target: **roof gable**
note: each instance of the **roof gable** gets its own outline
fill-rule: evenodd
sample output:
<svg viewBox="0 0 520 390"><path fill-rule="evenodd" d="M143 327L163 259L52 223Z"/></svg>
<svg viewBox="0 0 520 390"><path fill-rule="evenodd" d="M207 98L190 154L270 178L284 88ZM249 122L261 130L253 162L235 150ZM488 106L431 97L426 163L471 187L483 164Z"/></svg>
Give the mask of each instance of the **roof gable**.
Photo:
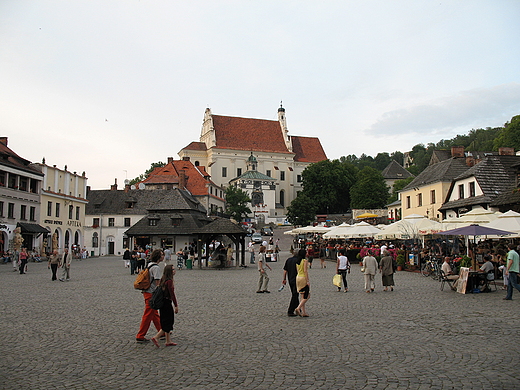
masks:
<svg viewBox="0 0 520 390"><path fill-rule="evenodd" d="M322 161L327 159L327 157L318 138L314 137L291 136L291 140L293 148L293 151L295 154L294 160L300 162L309 162L313 163Z"/></svg>
<svg viewBox="0 0 520 390"><path fill-rule="evenodd" d="M452 182L453 179L468 169L467 165L465 163L465 159L461 158L450 158L450 159L442 161L436 164L430 165L423 170L420 174L401 191L406 191L416 187L420 187L439 182Z"/></svg>
<svg viewBox="0 0 520 390"><path fill-rule="evenodd" d="M414 175L408 171L400 165L397 161L393 160L388 164L388 165L382 172L382 176L386 179L397 179L395 180L405 179Z"/></svg>

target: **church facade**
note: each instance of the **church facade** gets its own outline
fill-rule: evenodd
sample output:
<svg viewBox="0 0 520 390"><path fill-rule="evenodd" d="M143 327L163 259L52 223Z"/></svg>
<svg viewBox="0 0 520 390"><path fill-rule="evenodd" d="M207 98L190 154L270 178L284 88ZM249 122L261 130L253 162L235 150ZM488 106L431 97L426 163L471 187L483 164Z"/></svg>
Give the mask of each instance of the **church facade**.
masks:
<svg viewBox="0 0 520 390"><path fill-rule="evenodd" d="M190 143L179 152L181 159L190 159L195 166L201 165L205 167L214 182L224 188L230 185L230 182L239 177L248 170L248 160L253 152L257 160L257 171L274 180L275 189L274 200L268 210L264 210L266 219L280 223L284 221L287 207L302 189L301 173L309 164L328 159L318 137L306 137L289 135L284 107L279 107L278 112L278 120L270 120L214 115L208 107L205 111L203 123L199 141Z"/></svg>

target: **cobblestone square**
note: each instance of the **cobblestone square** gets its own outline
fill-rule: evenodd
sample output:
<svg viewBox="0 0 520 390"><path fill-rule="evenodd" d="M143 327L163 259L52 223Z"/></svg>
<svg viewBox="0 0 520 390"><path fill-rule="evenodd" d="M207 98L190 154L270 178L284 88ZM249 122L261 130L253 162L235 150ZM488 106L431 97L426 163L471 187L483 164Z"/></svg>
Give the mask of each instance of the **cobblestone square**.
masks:
<svg viewBox="0 0 520 390"><path fill-rule="evenodd" d="M255 266L240 269L178 271L175 280L180 312L176 317L173 336L176 347L156 349L151 343L137 344L135 340L143 309L141 293L133 289L133 278L119 257L96 258L72 262L70 282L51 281L51 273L46 263L29 263L29 272L25 275L14 272L11 264L0 264L0 281L2 285L0 367L1 389L148 389L279 389L520 389L520 324L519 320L520 294L514 292L513 301L503 301L506 292L460 295L446 288L440 292L440 283L416 273L397 272L395 292L383 292L378 274L376 293L366 294L363 288L363 277L356 263L348 278L350 292L340 294L332 283L335 266L327 262L327 268L319 269L319 260L310 271L311 297L307 306L310 318L288 317L286 312L290 296L288 287L281 292L277 291L282 279L282 266L289 253L282 253L280 262L271 264L269 288L272 294L255 294L259 274ZM148 337L156 331L152 325Z"/></svg>

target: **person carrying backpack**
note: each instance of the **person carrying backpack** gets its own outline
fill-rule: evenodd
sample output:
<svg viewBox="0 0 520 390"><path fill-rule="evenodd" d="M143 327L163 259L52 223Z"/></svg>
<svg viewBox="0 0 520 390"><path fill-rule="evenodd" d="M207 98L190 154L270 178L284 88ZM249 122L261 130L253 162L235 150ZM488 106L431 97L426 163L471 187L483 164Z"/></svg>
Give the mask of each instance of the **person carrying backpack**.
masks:
<svg viewBox="0 0 520 390"><path fill-rule="evenodd" d="M147 267L150 280L150 285L148 289L142 291L145 303L145 306L139 330L136 336L136 341L140 343L148 342L150 340L145 337L152 321L159 332L161 329L160 319L158 311L151 308L149 304L149 301L154 291L159 285L161 277L161 271L158 265L164 258L164 252L160 249L155 249L150 256L150 262Z"/></svg>

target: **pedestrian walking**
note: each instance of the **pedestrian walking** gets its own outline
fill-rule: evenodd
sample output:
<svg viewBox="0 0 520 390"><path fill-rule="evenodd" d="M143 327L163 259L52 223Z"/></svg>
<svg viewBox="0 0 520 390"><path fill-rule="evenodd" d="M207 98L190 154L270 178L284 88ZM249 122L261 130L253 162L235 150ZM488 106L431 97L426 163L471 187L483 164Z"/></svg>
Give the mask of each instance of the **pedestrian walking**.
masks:
<svg viewBox="0 0 520 390"><path fill-rule="evenodd" d="M248 247L248 249L250 253L250 264L255 264L255 256L254 243L251 241L250 240Z"/></svg>
<svg viewBox="0 0 520 390"><path fill-rule="evenodd" d="M347 273L350 273L351 266L349 261L345 254L346 254L345 250L341 249L337 258L336 271L337 274L341 275L343 284L344 292L347 293L348 291L347 277ZM341 287L339 285L338 287L338 291L341 291Z"/></svg>
<svg viewBox="0 0 520 390"><path fill-rule="evenodd" d="M70 268L72 260L72 256L69 253L69 252L68 248L65 248L62 256L60 262L59 266L62 267L62 275L60 279L59 280L63 282L66 280L70 280Z"/></svg>
<svg viewBox="0 0 520 390"><path fill-rule="evenodd" d="M149 272L150 282L150 287L142 292L144 299L145 306L139 330L136 336L136 342L149 342L145 337L149 329L151 323L153 322L158 332L161 330L161 325L158 311L153 309L149 305L149 301L153 293L160 283L161 277L160 269L158 265L164 258L164 252L160 249L156 249L151 253L150 262L147 267Z"/></svg>
<svg viewBox="0 0 520 390"><path fill-rule="evenodd" d="M265 255L266 247L262 245L259 250L258 261L257 260L258 266L258 270L260 274L259 276L259 280L257 293L271 293L268 289L269 278L267 274L266 269L273 270L266 262L266 257Z"/></svg>
<svg viewBox="0 0 520 390"><path fill-rule="evenodd" d="M518 284L518 274L520 271L520 257L517 251L515 250L516 246L513 244L508 244L509 251L507 254L507 263L505 272L508 276L508 280L507 293L505 298L502 299L507 300L512 300L513 290L515 287L520 293L520 284Z"/></svg>
<svg viewBox="0 0 520 390"><path fill-rule="evenodd" d="M26 248L22 248L20 253L19 254L18 260L19 266L19 270L20 274L25 274L27 271L28 254Z"/></svg>
<svg viewBox="0 0 520 390"><path fill-rule="evenodd" d="M161 328L155 336L151 339L154 345L159 348L158 340L165 335L165 346L174 346L178 344L171 342L171 333L173 329L174 319L174 315L178 313L178 305L175 293L174 286L173 277L176 273L174 266L170 264L165 266L163 271L163 275L157 288L161 288L164 293L164 298L163 305L159 310Z"/></svg>
<svg viewBox="0 0 520 390"><path fill-rule="evenodd" d="M380 272L382 276L382 284L384 287L384 291L388 291L388 286L392 292L394 288L394 282L393 273L394 275L393 258L387 250L382 250L382 257L379 266Z"/></svg>
<svg viewBox="0 0 520 390"><path fill-rule="evenodd" d="M362 270L364 274L365 284L365 289L367 293L374 292L375 288L375 276L378 268L378 264L376 259L372 254L372 250L368 251L368 255L363 258L363 263Z"/></svg>
<svg viewBox="0 0 520 390"><path fill-rule="evenodd" d="M303 317L308 317L305 305L310 297L310 283L308 271L309 263L304 257L297 262L297 274L296 281L297 289L301 296L300 302L298 306L295 310L296 314Z"/></svg>
<svg viewBox="0 0 520 390"><path fill-rule="evenodd" d="M298 272L297 267L297 263L305 258L305 250L302 249L297 252L297 254L287 259L283 269L284 271L282 284L285 286L288 280L291 292L291 298L287 313L289 317L290 316L298 316L295 314L295 310L299 305L299 293L296 284L296 279Z"/></svg>
<svg viewBox="0 0 520 390"><path fill-rule="evenodd" d="M52 273L52 277L51 279L52 281L57 280L57 271L59 264L60 260L59 255L57 250L54 250L50 256L49 255L48 265L48 269L51 269Z"/></svg>

